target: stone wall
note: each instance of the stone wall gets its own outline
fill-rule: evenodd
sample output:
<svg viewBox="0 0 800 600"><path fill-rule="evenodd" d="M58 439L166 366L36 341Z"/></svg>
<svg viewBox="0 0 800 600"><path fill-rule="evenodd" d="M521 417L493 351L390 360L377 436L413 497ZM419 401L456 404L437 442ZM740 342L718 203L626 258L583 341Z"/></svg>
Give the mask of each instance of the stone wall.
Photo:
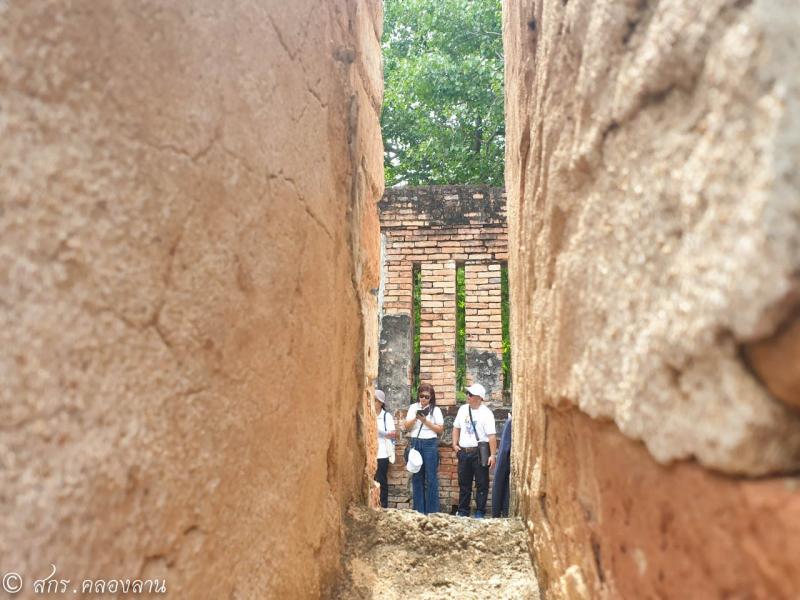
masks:
<svg viewBox="0 0 800 600"><path fill-rule="evenodd" d="M505 195L503 190L478 186L431 186L388 189L379 204L381 229L385 244L382 287L383 295L378 386L386 392L388 404L398 422L405 417L412 396L413 352L412 276L416 265L421 271L420 324L420 381L432 384L436 390L438 405L443 409L446 430L440 442L440 496L443 511L449 511L458 497L456 463L450 444L452 422L456 413L456 266L463 263L465 271L465 336L467 380L480 382L487 388L487 404L498 409L498 437L507 416L509 400L503 396L501 297L501 269L507 258L507 240ZM401 440L398 446L399 461L390 469L390 506L403 508L410 506L410 489L402 458L405 442Z"/></svg>
<svg viewBox="0 0 800 600"><path fill-rule="evenodd" d="M364 0L236 2L86 2L0 2L0 374L0 572L18 571L26 581L22 597L32 596L32 580L48 575L54 562L58 578L162 578L173 598L317 598L339 567L342 510L353 499L365 499L374 471L374 417L366 392L377 372L377 325L372 288L378 287L379 230L376 205L382 193L382 151L378 121L382 92L380 58L381 2Z"/></svg>
<svg viewBox="0 0 800 600"><path fill-rule="evenodd" d="M514 458L520 509L527 520L541 581L550 597L726 597L789 598L800 594L800 576L788 557L798 555L799 480L789 475L800 467L800 416L796 411L798 369L797 316L800 263L800 73L795 43L800 30L800 7L790 0L679 2L560 0L516 0L503 4L506 63L507 165L515 414Z"/></svg>

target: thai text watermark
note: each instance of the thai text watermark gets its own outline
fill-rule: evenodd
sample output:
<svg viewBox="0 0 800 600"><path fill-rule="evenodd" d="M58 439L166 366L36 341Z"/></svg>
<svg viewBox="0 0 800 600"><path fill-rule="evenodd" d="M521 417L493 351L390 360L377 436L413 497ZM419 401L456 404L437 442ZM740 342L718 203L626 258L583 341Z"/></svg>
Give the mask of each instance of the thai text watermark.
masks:
<svg viewBox="0 0 800 600"><path fill-rule="evenodd" d="M153 579L84 579L79 582L57 577L57 567L51 563L51 572L47 577L30 581L30 588L35 595L46 594L77 594L90 595L123 593L130 594L165 594L167 590L167 580ZM1 584L4 591L12 595L21 592L26 586L26 582L20 574L14 571L10 571L2 574Z"/></svg>

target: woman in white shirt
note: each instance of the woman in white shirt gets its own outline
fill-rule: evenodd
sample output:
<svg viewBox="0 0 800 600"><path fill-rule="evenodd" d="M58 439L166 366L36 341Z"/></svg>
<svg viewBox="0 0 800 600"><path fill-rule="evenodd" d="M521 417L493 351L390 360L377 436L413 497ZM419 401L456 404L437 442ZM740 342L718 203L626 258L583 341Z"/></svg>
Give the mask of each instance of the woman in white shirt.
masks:
<svg viewBox="0 0 800 600"><path fill-rule="evenodd" d="M377 453L377 470L374 478L380 485L380 503L383 508L388 508L388 471L390 459L394 457L394 440L396 436L394 417L385 410L385 393L381 390L375 390L375 410L377 414L377 430L378 434Z"/></svg>
<svg viewBox="0 0 800 600"><path fill-rule="evenodd" d="M440 511L438 476L439 453L438 446L438 435L442 433L444 422L442 411L436 406L435 389L429 384L421 384L418 389L418 400L409 407L404 425L410 436L408 442L410 447L416 448L422 456L423 462L421 470L412 475L412 486L413 508L418 511L426 514Z"/></svg>

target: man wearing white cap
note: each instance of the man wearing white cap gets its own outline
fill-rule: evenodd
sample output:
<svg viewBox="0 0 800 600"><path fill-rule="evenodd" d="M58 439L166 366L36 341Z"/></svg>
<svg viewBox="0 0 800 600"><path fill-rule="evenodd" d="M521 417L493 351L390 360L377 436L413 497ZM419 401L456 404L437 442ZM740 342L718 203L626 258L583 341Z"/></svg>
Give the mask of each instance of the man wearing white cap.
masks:
<svg viewBox="0 0 800 600"><path fill-rule="evenodd" d="M459 500L458 515L469 516L470 510L472 487L474 478L476 489L476 505L475 518L483 518L485 514L489 483L489 469L494 466L496 459L496 432L494 416L491 410L482 404L486 394L485 388L480 383L474 383L467 388L468 402L459 408L453 426L452 443L458 459Z"/></svg>

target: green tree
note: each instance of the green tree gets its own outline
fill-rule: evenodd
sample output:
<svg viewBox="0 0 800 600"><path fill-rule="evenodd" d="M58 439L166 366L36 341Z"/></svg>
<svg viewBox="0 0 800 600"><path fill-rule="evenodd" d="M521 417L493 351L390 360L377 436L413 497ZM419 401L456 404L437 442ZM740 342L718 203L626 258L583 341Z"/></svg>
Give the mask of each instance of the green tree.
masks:
<svg viewBox="0 0 800 600"><path fill-rule="evenodd" d="M466 395L464 391L466 384L466 300L465 273L465 267L463 263L456 266L456 349L455 353L456 373L456 399L458 403L466 402Z"/></svg>
<svg viewBox="0 0 800 600"><path fill-rule="evenodd" d="M381 122L384 139L386 183L390 186L400 183L415 185L475 183L503 186L504 149L503 70L500 0L384 0L385 18L383 44L385 79L385 96Z"/></svg>

